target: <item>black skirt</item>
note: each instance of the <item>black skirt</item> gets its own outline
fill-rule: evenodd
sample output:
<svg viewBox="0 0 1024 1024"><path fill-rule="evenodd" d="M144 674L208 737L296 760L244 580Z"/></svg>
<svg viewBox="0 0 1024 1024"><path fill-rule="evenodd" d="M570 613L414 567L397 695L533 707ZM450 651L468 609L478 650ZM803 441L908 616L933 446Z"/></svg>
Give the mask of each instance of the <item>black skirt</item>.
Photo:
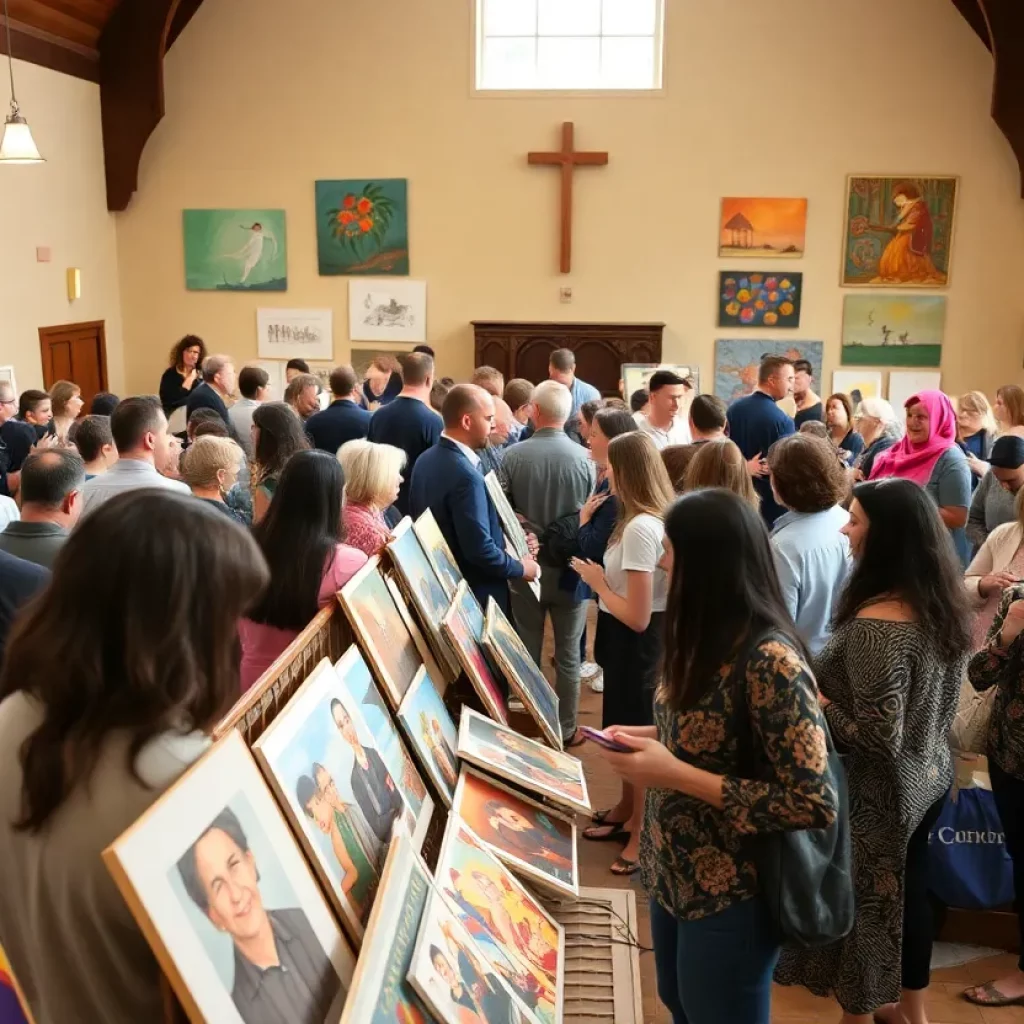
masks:
<svg viewBox="0 0 1024 1024"><path fill-rule="evenodd" d="M664 612L653 612L647 629L642 633L638 633L605 611L599 611L594 645L595 659L604 674L602 729L614 725L652 725L654 693L660 672L663 644Z"/></svg>

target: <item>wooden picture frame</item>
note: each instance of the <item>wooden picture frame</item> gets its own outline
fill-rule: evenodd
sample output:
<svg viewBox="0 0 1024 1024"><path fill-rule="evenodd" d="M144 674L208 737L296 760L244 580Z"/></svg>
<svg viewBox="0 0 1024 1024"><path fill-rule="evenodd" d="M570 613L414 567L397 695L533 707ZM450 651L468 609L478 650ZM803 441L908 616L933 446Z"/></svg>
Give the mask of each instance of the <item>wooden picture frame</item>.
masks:
<svg viewBox="0 0 1024 1024"><path fill-rule="evenodd" d="M456 727L425 667L422 667L396 715L410 746L446 807L450 808L457 782L458 766L457 748L459 739Z"/></svg>
<svg viewBox="0 0 1024 1024"><path fill-rule="evenodd" d="M516 516L495 472L491 471L484 478L488 493L495 507L505 535L512 547L514 556L521 561L526 558L530 557L525 530Z"/></svg>
<svg viewBox="0 0 1024 1024"><path fill-rule="evenodd" d="M426 509L415 522L413 527L424 551L434 568L437 576L444 586L449 598L453 598L463 577L456 560L430 509Z"/></svg>

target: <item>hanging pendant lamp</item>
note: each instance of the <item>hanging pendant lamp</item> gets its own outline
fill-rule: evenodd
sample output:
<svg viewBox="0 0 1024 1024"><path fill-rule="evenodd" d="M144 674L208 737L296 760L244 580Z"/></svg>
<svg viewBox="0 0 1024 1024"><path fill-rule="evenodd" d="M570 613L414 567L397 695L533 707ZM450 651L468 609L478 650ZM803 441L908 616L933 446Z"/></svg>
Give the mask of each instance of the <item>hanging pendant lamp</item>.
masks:
<svg viewBox="0 0 1024 1024"><path fill-rule="evenodd" d="M35 164L45 162L34 142L28 123L20 113L15 91L10 23L7 0L3 4L5 21L11 92L10 113L6 119L0 143L0 164Z"/></svg>

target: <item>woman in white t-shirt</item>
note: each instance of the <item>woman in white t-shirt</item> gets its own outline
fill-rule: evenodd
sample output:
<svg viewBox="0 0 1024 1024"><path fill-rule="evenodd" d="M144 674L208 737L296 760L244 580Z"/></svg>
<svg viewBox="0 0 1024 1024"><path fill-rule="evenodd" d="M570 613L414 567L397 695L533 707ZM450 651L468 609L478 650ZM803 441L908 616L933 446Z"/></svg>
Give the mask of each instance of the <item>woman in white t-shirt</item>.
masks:
<svg viewBox="0 0 1024 1024"><path fill-rule="evenodd" d="M604 566L574 558L572 566L600 600L594 657L605 673L603 725L653 725L653 699L662 652L663 617L667 598L667 576L659 564L663 554L663 515L675 497L668 473L651 438L642 432L622 434L609 443L607 476L620 508L619 519L605 553ZM612 866L612 873L626 876L636 871L645 793L624 781L619 804L594 816L594 825L584 831L584 837L593 841L625 841L625 849Z"/></svg>

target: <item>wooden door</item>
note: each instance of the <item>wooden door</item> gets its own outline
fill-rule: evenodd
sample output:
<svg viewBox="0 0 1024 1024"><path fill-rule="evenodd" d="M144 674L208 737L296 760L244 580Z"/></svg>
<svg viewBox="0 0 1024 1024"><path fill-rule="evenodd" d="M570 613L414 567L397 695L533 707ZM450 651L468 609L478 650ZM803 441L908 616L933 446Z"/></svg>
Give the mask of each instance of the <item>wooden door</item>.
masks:
<svg viewBox="0 0 1024 1024"><path fill-rule="evenodd" d="M44 386L48 391L57 380L71 380L80 387L85 410L89 409L93 395L107 390L107 376L104 321L91 322L48 327L39 329Z"/></svg>

